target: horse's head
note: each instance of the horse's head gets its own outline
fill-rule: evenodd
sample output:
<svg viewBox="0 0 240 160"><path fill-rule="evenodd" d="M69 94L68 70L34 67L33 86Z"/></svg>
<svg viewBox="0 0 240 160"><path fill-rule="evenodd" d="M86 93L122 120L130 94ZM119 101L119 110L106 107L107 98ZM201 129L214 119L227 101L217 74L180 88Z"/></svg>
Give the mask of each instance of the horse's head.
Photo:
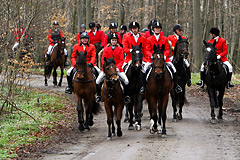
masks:
<svg viewBox="0 0 240 160"><path fill-rule="evenodd" d="M87 70L86 71L87 67L87 62L86 58L87 52L86 50L85 53L81 51L82 52L78 52L78 51L76 52L77 56L75 67L76 67L78 75L77 73L77 79L81 80L82 79L86 76Z"/></svg>
<svg viewBox="0 0 240 160"><path fill-rule="evenodd" d="M134 67L139 68L141 67L143 55L142 50L142 43L140 43L139 47L138 45L134 46L131 44L132 48L131 55L132 59L132 63Z"/></svg>
<svg viewBox="0 0 240 160"><path fill-rule="evenodd" d="M154 51L152 55L153 67L155 75L157 78L161 78L162 74L163 76L164 70L164 62L165 64L164 58L164 54L165 46L163 45L162 44L161 49L159 45L156 46L155 44L153 47Z"/></svg>
<svg viewBox="0 0 240 160"><path fill-rule="evenodd" d="M62 55L64 53L65 43L65 39L67 38L62 37L59 41L58 47Z"/></svg>
<svg viewBox="0 0 240 160"><path fill-rule="evenodd" d="M216 64L217 60L217 56L216 53L217 49L215 45L216 45L216 39L212 45L212 43L208 43L204 40L203 42L206 48L204 52L204 61L205 59L204 64L208 65L215 64Z"/></svg>
<svg viewBox="0 0 240 160"><path fill-rule="evenodd" d="M104 58L104 63L103 67L106 78L106 80L107 80L113 83L117 82L118 78L118 76L116 66L116 61L115 63L114 59L109 58L108 60L105 56Z"/></svg>
<svg viewBox="0 0 240 160"><path fill-rule="evenodd" d="M179 36L179 38L175 46L174 52L174 56L177 61L181 60L179 59L187 58L188 54L189 54L188 50L189 42L188 44L188 39L184 39L180 37L182 36Z"/></svg>

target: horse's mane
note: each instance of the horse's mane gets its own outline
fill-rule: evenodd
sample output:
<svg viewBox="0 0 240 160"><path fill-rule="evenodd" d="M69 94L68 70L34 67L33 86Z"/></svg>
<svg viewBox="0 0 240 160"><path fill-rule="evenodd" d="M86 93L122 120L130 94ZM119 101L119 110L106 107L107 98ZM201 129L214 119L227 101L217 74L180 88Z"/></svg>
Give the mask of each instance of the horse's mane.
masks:
<svg viewBox="0 0 240 160"><path fill-rule="evenodd" d="M86 55L86 51L84 54L82 51L80 52L77 51L77 55L76 64L87 64Z"/></svg>

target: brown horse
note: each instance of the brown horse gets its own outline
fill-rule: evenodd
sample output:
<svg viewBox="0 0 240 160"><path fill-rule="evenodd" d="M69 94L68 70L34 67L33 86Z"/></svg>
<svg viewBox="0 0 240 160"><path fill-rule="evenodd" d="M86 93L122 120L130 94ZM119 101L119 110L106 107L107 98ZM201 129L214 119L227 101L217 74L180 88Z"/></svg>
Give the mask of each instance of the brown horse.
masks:
<svg viewBox="0 0 240 160"><path fill-rule="evenodd" d="M90 67L87 64L86 56L87 52L83 53L84 52L77 52L77 57L76 64L75 66L77 71L75 73L73 79L73 83L74 93L77 104L78 119L79 127L78 127L80 131L84 131L84 129L86 129L90 130L89 126L93 126L93 114L96 114L100 112L100 106L99 104L95 102L96 87L95 78L91 71ZM84 122L84 109L86 115L86 119ZM83 104L83 100L84 102L84 107Z"/></svg>
<svg viewBox="0 0 240 160"><path fill-rule="evenodd" d="M111 140L113 135L114 137L115 135L115 130L113 118L115 113L116 118L117 130L117 136L120 137L122 136L121 125L122 111L124 107L124 97L123 92L120 85L120 81L117 74L116 65L115 61L112 59L108 59L104 58L104 65L103 65L105 76L104 85L102 91L102 95L106 112L107 114L108 134L108 138L106 139ZM114 106L114 110L113 112L112 106ZM112 133L111 130L111 128L112 129ZM111 127L112 124L112 128Z"/></svg>
<svg viewBox="0 0 240 160"><path fill-rule="evenodd" d="M153 58L153 63L151 68L148 74L148 78L146 88L146 98L148 103L148 107L151 119L150 122L150 133L154 134L156 132L161 133L161 118L162 120L162 137L166 137L166 128L165 124L166 120L166 111L168 103L169 97L169 93L173 87L173 83L171 79L171 73L170 73L168 68L165 63L164 58L164 54L163 52L165 49L163 44L160 49L159 45L157 46L154 45L154 52L152 56ZM159 118L157 115L157 110L159 114ZM157 123L159 123L159 127L158 128Z"/></svg>
<svg viewBox="0 0 240 160"><path fill-rule="evenodd" d="M48 86L47 79L48 78L50 77L52 69L53 69L53 82L55 88L57 85L57 74L56 70L58 67L58 65L61 69L61 76L60 80L58 84L58 86L61 86L62 82L62 80L64 72L64 66L65 58L64 53L65 43L65 39L64 37L60 39L58 45L55 46L52 52L51 57L51 61L49 65L45 65L45 86Z"/></svg>

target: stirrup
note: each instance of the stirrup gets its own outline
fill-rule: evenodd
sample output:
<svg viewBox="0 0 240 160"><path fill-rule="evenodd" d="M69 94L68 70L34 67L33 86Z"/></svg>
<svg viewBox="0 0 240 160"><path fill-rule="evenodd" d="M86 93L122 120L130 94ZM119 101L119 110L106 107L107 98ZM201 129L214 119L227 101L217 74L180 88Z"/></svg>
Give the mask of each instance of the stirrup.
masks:
<svg viewBox="0 0 240 160"><path fill-rule="evenodd" d="M65 90L65 93L72 94L72 90L68 85Z"/></svg>
<svg viewBox="0 0 240 160"><path fill-rule="evenodd" d="M182 92L182 89L178 84L175 89L176 93L178 93Z"/></svg>
<svg viewBox="0 0 240 160"><path fill-rule="evenodd" d="M130 97L129 96L125 96L124 101L126 103L130 103L131 101Z"/></svg>
<svg viewBox="0 0 240 160"><path fill-rule="evenodd" d="M101 96L96 96L96 102L98 103L102 101Z"/></svg>
<svg viewBox="0 0 240 160"><path fill-rule="evenodd" d="M190 87L192 83L190 78L189 80L188 78L187 85L189 87Z"/></svg>
<svg viewBox="0 0 240 160"><path fill-rule="evenodd" d="M227 84L227 89L235 87L234 86L234 85L230 83L230 80Z"/></svg>
<svg viewBox="0 0 240 160"><path fill-rule="evenodd" d="M140 89L140 94L145 94L145 89L146 88L142 87Z"/></svg>
<svg viewBox="0 0 240 160"><path fill-rule="evenodd" d="M199 82L195 84L201 88L204 88L204 83L202 79L200 82Z"/></svg>

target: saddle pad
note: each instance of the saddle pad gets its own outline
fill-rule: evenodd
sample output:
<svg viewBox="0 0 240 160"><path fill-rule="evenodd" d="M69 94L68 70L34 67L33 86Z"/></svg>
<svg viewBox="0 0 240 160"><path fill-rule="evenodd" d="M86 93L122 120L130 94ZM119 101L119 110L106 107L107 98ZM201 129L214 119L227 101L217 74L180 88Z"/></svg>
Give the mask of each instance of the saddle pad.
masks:
<svg viewBox="0 0 240 160"><path fill-rule="evenodd" d="M146 74L147 72L146 81L147 81L152 70L152 66L147 70Z"/></svg>
<svg viewBox="0 0 240 160"><path fill-rule="evenodd" d="M167 68L171 76L171 79L173 79L173 71L170 66L171 65L166 64L166 68Z"/></svg>

